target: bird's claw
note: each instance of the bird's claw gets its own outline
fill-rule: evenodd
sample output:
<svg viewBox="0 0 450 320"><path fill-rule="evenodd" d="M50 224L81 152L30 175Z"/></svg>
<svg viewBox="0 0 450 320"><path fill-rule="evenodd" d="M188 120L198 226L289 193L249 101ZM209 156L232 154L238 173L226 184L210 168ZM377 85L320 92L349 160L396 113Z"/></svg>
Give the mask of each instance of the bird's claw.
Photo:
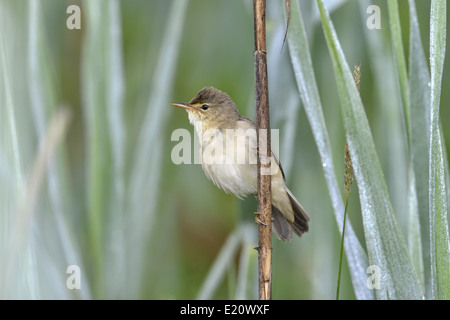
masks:
<svg viewBox="0 0 450 320"><path fill-rule="evenodd" d="M267 226L269 225L265 223L260 220L259 217L255 217L255 222L259 224L261 224L265 226Z"/></svg>

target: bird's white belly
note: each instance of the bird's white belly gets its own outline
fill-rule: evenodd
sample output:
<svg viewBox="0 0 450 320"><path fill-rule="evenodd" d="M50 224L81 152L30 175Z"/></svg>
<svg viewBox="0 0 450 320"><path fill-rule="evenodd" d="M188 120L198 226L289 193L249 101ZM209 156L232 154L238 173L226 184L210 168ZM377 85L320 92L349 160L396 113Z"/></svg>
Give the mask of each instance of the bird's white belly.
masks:
<svg viewBox="0 0 450 320"><path fill-rule="evenodd" d="M257 177L256 150L254 140L256 141L254 129L253 132L246 132L246 136L240 134L238 139L231 131L227 132L216 132L211 136L204 137L201 149L201 157L203 169L208 178L227 193L231 193L240 198L257 193Z"/></svg>
<svg viewBox="0 0 450 320"><path fill-rule="evenodd" d="M217 164L207 165L203 164L202 166L205 173L215 184L226 192L231 193L240 198L242 198L250 194L257 194L256 165L252 166L223 164Z"/></svg>
<svg viewBox="0 0 450 320"><path fill-rule="evenodd" d="M243 132L222 132L218 130L200 133L201 139L200 156L203 170L208 178L216 185L227 193L231 193L240 198L250 195L257 195L257 143L256 132L253 128L247 131ZM282 212L287 215L288 220L293 221L293 213L285 189L285 183L280 169L273 156L271 162L270 173L272 177L271 181L272 191L272 204L278 208L283 209Z"/></svg>

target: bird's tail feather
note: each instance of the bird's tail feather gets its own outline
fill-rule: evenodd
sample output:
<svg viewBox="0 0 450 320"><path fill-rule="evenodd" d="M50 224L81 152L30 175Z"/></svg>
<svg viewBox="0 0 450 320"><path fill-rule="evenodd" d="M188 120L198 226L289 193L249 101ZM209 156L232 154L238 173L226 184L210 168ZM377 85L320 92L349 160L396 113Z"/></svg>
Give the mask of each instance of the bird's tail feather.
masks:
<svg viewBox="0 0 450 320"><path fill-rule="evenodd" d="M296 199L292 194L289 189L286 188L287 193L294 213L294 222L289 222L281 212L274 206L272 206L272 230L276 237L281 240L286 241L290 241L291 239L292 230L300 237L309 230L309 226L308 222L310 218L306 211L303 207Z"/></svg>
<svg viewBox="0 0 450 320"><path fill-rule="evenodd" d="M290 224L292 228L295 233L300 237L306 232L309 230L309 223L310 218L308 214L301 204L300 204L287 187L286 191L289 197L289 199L291 203L294 214L294 222Z"/></svg>
<svg viewBox="0 0 450 320"><path fill-rule="evenodd" d="M290 225L284 216L276 207L272 206L272 230L276 237L281 240L286 241L292 240L291 239L291 227Z"/></svg>

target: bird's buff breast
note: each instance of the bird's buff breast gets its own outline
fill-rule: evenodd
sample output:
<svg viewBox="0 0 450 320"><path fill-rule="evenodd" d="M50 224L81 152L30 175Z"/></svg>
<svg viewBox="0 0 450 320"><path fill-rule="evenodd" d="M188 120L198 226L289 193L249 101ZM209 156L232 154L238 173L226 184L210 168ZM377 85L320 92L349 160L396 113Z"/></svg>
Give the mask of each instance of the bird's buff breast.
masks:
<svg viewBox="0 0 450 320"><path fill-rule="evenodd" d="M219 134L207 139L205 139L200 149L202 163L202 167L207 177L216 185L227 193L231 193L240 198L257 194L257 165L256 132L255 137L249 136L245 139L241 136L234 138L226 137L223 141ZM275 159L271 156L271 168L272 204L276 207L280 209L289 221L293 221L294 217L285 188L285 183Z"/></svg>
<svg viewBox="0 0 450 320"><path fill-rule="evenodd" d="M236 131L228 129L226 130L208 130L202 133L200 140L200 157L203 169L207 177L215 184L226 192L231 193L240 198L257 193L257 169L256 146L256 134L255 130Z"/></svg>

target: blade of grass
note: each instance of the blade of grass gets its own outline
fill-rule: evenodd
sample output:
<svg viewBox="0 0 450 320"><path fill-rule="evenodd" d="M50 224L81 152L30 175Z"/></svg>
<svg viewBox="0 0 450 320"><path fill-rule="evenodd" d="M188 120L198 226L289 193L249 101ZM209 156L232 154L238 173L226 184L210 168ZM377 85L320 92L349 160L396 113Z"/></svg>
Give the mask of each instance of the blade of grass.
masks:
<svg viewBox="0 0 450 320"><path fill-rule="evenodd" d="M49 165L55 153L57 147L63 139L68 125L69 113L67 109L60 109L54 116L48 128L47 132L43 136L32 167L31 173L27 180L27 186L22 198L14 215L13 230L9 233L8 248L5 259L7 262L5 270L5 282L4 286L7 288L18 283L11 283L15 278L13 274L23 261L16 252L31 252L25 256L25 261L30 259L34 260L34 249L35 243L30 240L32 237L31 229L33 224L33 216L36 210L38 199ZM40 291L38 285L39 276L35 275L31 280L30 287L31 298L39 298ZM33 260L32 265L36 263Z"/></svg>
<svg viewBox="0 0 450 320"><path fill-rule="evenodd" d="M6 118L8 119L8 123L10 139L10 148L14 165L15 180L17 183L18 191L23 189L24 180L22 168L22 162L23 162L19 146L19 141L17 127L16 110L15 112L12 90L13 85L11 82L12 77L11 74L11 67L12 63L8 60L8 55L6 51L8 47L6 36L2 36L0 45L1 63L1 72L3 80L4 104L6 108ZM1 8L5 15L9 13L6 7ZM5 27L4 33L8 34L11 30L11 27L9 30ZM7 17L1 21L8 21Z"/></svg>
<svg viewBox="0 0 450 320"><path fill-rule="evenodd" d="M321 16L325 36L332 61L338 89L344 123L347 133L348 142L356 179L358 184L366 241L370 263L380 268L380 288L375 290L378 299L421 299L423 295L408 255L405 241L397 224L389 197L381 166L378 159L368 123L361 100L332 23L322 0L316 0Z"/></svg>
<svg viewBox="0 0 450 320"><path fill-rule="evenodd" d="M165 139L162 135L169 113L168 99L174 78L176 64L180 50L181 37L183 30L185 14L189 2L185 0L177 0L172 3L166 26L162 43L152 81L150 85L150 91L147 110L143 120L135 148L132 162L127 199L127 210L130 214L128 241L132 244L143 240L153 227L157 206L162 169L163 148ZM143 258L142 252L138 250L129 253L128 259L137 267L130 276L129 285L134 292L138 292L140 284L140 278L132 275L142 274Z"/></svg>
<svg viewBox="0 0 450 320"><path fill-rule="evenodd" d="M42 9L39 5L37 0L30 0L28 6L29 23L28 28L28 49L27 54L29 70L28 77L28 90L30 97L30 103L36 135L40 141L43 138L47 124L47 114L53 113L56 108L55 95L55 83L50 74L51 65L47 48L47 40L43 31L42 14ZM79 266L83 265L81 258L73 237L74 230L71 229L67 218L70 214L70 206L63 202L67 193L67 182L61 173L66 171L66 163L62 159L60 151L49 164L47 178L47 186L51 212L54 224L55 237L59 240L64 258L50 254L43 271L47 271L49 262L55 264L55 269L59 270L58 275L66 275L65 271L68 265L75 264ZM65 279L61 277L56 281L46 284L47 293L55 293L57 286L65 288ZM89 298L89 290L87 284L83 282L83 290L73 291L74 297ZM62 145L61 150L66 146ZM64 106L62 110L67 110Z"/></svg>
<svg viewBox="0 0 450 320"><path fill-rule="evenodd" d="M2 298L38 298L38 293L36 289L36 272L31 266L34 256L34 252L29 241L25 246L27 250L11 252L11 246L18 246L18 244L9 242L13 238L12 229L17 228L15 223L16 219L14 215L18 210L20 199L24 197L26 174L24 170L26 163L24 147L21 143L20 134L24 132L19 130L22 118L22 106L16 93L22 84L18 80L17 73L12 71L20 64L21 53L13 54L17 47L17 42L24 41L22 25L25 21L24 16L17 14L17 3L7 2L0 2L0 91L1 131L0 140L3 146L2 148L5 153L5 169L10 172L10 180L5 181L8 188L3 189L0 220L2 230L0 248L1 258L0 263L3 271L0 275L0 289ZM15 264L15 273L7 272L16 261L21 263ZM6 259L9 255L11 259Z"/></svg>
<svg viewBox="0 0 450 320"><path fill-rule="evenodd" d="M348 198L351 186L354 178L353 175L353 168L349 150L347 142L346 142L344 150L344 185L345 205L344 218L342 232L339 263L338 278L337 287L336 300L339 300L340 286L341 274L343 257L343 253L345 234L345 227L347 214L348 204ZM360 92L360 66L355 66L353 73L356 85Z"/></svg>
<svg viewBox="0 0 450 320"><path fill-rule="evenodd" d="M448 154L447 149L445 143L442 143L443 154L444 164L445 177L447 193L447 208L449 208L450 206L450 171L448 159ZM445 141L444 137L444 133L442 129L442 125L440 126L441 130L441 141ZM448 221L450 224L450 216L448 216Z"/></svg>
<svg viewBox="0 0 450 320"><path fill-rule="evenodd" d="M105 274L104 270L105 252L104 242L105 232L104 220L108 211L109 194L111 178L110 173L110 166L111 146L107 130L108 126L107 121L108 108L106 98L106 79L108 65L107 61L108 46L109 18L108 11L103 10L107 7L107 0L84 2L87 25L82 60L82 90L86 132L87 160L87 184L86 191L89 225L88 224L89 245L93 269L90 278L93 285L93 292L96 298L105 298Z"/></svg>
<svg viewBox="0 0 450 320"><path fill-rule="evenodd" d="M410 11L409 60L410 114L409 139L410 153L412 164L410 168L410 196L414 197L414 192L416 200L411 199L409 210L409 226L408 239L411 258L423 286L427 298L430 298L430 264L429 235L428 192L429 174L427 169L429 166L429 138L430 116L429 110L430 100L430 75L420 35L420 29L414 0L409 0Z"/></svg>
<svg viewBox="0 0 450 320"><path fill-rule="evenodd" d="M398 75L400 83L400 90L403 109L405 119L406 131L409 138L410 124L410 103L409 99L410 97L406 63L401 33L401 28L399 15L398 10L398 1L388 1L388 6L390 22L390 28L391 32L394 55L397 68Z"/></svg>
<svg viewBox="0 0 450 320"><path fill-rule="evenodd" d="M208 300L213 298L213 295L220 283L233 260L236 253L242 241L243 237L243 231L247 228L245 224L240 224L235 231L230 234L227 239L210 269L202 286L197 297L198 300Z"/></svg>
<svg viewBox="0 0 450 320"><path fill-rule="evenodd" d="M348 202L348 198L346 198L345 203L343 226L341 234L341 244L340 248L339 261L338 278L337 283L336 300L339 300L340 291L341 275L342 270L343 252L344 247L345 231L345 227L347 216Z"/></svg>
<svg viewBox="0 0 450 320"><path fill-rule="evenodd" d="M325 122L314 72L307 38L299 7L297 1L293 1L291 5L290 22L290 29L288 33L288 42L290 55L298 87L307 116L312 129L321 160L331 200L339 230L343 230L344 212L344 203L342 199L335 172L332 154L332 149ZM344 246L350 270L351 278L357 299L374 299L373 291L369 290L366 285L367 275L366 270L369 264L365 253L355 234L350 221L346 222L346 236L344 242Z"/></svg>
<svg viewBox="0 0 450 320"><path fill-rule="evenodd" d="M402 231L406 234L407 230L408 211L404 209L408 200L408 176L409 160L407 135L405 127L405 117L408 106L408 85L400 86L397 79L402 75L403 83L408 80L404 72L406 70L403 51L403 44L390 44L384 31L370 29L366 26L367 10L371 5L372 1L357 1L360 5L366 49L370 55L368 65L364 69L369 77L373 76L373 86L365 88L366 92L371 90L373 98L366 99L369 104L378 106L379 110L374 113L373 127L374 141L383 141L384 147L377 151L386 176L386 181L391 198L393 208ZM391 37L391 41L401 39L401 34ZM394 57L390 47L396 49ZM397 27L392 29L400 31ZM396 60L401 60L398 64ZM399 68L396 66L404 66Z"/></svg>
<svg viewBox="0 0 450 320"><path fill-rule="evenodd" d="M442 78L446 46L446 0L432 0L431 4L430 25L430 58L431 80L430 140L429 165L429 195L430 217L430 231L431 269L431 282L432 294L434 299L450 299L450 245L447 215L447 196L442 145L440 131L439 112Z"/></svg>
<svg viewBox="0 0 450 320"><path fill-rule="evenodd" d="M242 247L239 262L239 266L236 286L235 299L238 300L251 299L248 295L249 284L253 284L253 280L255 279L256 272L255 272L257 268L255 262L257 262L257 253L254 249L255 245L255 240L256 236L252 224L248 223L241 226ZM253 266L256 268L251 268Z"/></svg>
<svg viewBox="0 0 450 320"><path fill-rule="evenodd" d="M106 97L109 138L111 142L112 173L111 174L113 184L110 191L109 217L107 228L107 262L109 275L117 281L107 281L107 292L110 297L126 297L127 278L122 275L126 273L127 261L125 257L126 247L125 239L124 235L125 231L125 200L124 167L125 163L124 154L125 130L123 121L124 117L123 111L124 91L125 92L122 50L122 35L121 28L122 24L120 12L120 1L116 0L108 0L106 10L109 17L109 27L107 33L107 47L105 51L105 56L108 66L105 71L106 85L105 91Z"/></svg>
<svg viewBox="0 0 450 320"><path fill-rule="evenodd" d="M407 164L408 170L408 197L407 201L408 205L407 220L408 249L417 275L424 290L425 279L423 266L422 249L422 239L427 239L426 235L421 233L421 229L418 192L422 192L427 197L427 190L416 182L422 180L427 171L418 169L417 164L424 159L428 149L420 149L422 141L425 141L427 126L425 110L424 98L429 96L426 92L429 79L429 73L424 59L417 18L415 11L415 7L410 5L410 46L409 71L410 75L408 78L402 39L398 3L392 0L389 5L390 30L392 41L393 50L400 87L400 95L402 103L405 128L405 134L408 147L409 159ZM423 225L427 225L426 221L422 221ZM427 218L424 213L423 217Z"/></svg>

